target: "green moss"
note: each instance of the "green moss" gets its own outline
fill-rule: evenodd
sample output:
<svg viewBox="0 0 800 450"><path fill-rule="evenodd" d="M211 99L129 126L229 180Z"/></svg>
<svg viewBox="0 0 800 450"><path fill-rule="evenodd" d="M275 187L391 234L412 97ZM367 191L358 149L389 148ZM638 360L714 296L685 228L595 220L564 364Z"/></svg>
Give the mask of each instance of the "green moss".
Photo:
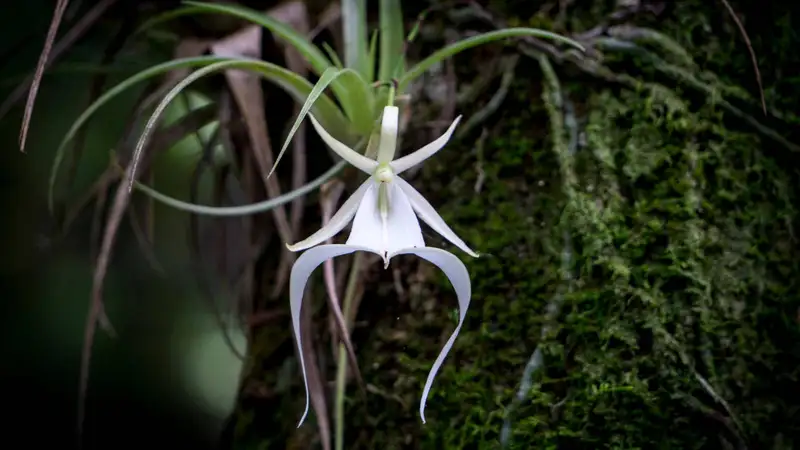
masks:
<svg viewBox="0 0 800 450"><path fill-rule="evenodd" d="M442 276L426 268L420 281L408 273L407 282L417 287L405 304L373 320L361 361L375 363L364 375L398 399L371 398L368 406L356 406L351 416L352 442L360 435L371 437L367 447L407 448L405 438L416 448L498 448L500 430L530 354L540 344L545 356L545 369L536 375L526 401L513 413L510 448L724 448L742 438L753 448L791 448L798 440L796 397L800 358L797 351L798 268L792 224L797 219L792 174L769 157L776 145L737 125L713 103L648 80L637 89L563 86L586 111L579 119L582 145L565 153L568 135L559 143L540 100L540 79L522 80L514 100L509 100L483 149L483 192L471 194L478 176L471 142L428 165L422 181L425 192L456 231L488 256L468 262L473 281L473 305L457 345L437 379L428 404L428 425L421 427L415 409L428 368L453 325L454 298ZM540 340L546 305L564 292L564 311L545 340ZM574 252L567 280L561 272L565 232L570 236Z"/></svg>
<svg viewBox="0 0 800 450"><path fill-rule="evenodd" d="M737 448L741 439L750 448L788 449L800 444L797 398L800 394L799 266L793 225L797 223L796 170L786 163L786 148L752 129L719 99L736 102L745 114L759 114L747 48L720 8L696 1L680 3L663 19L649 25L664 35L641 45L652 53L615 54L606 61L623 82L614 85L574 78L575 72L559 68L547 79L534 61L521 62L511 95L486 127L488 137L481 145L474 136L453 144L430 161L414 182L460 236L485 256L465 260L473 281L473 301L459 339L432 387L425 426L418 421L418 403L427 372L454 325L455 298L448 283L434 267L411 259L392 261L402 272L403 295L397 294L391 272L374 269L362 305L354 338L363 375L373 389L366 403L359 398L348 400L346 448L497 449L505 420L510 421L510 448L645 449ZM776 82L766 85L768 105L785 109L797 98L798 86L778 75L799 53L770 48L770 42L791 42L792 27L781 21L753 40L757 54L776 56L761 68ZM577 1L575 15L552 19L555 28L592 28L609 4ZM538 347L544 361L522 403L510 409L527 363ZM516 11L515 24L546 23L549 15ZM434 233L425 235L429 245L452 248ZM562 116L560 104L568 101L578 113ZM562 307L553 321L545 313L556 302ZM290 425L297 414L286 414L275 420ZM294 405L303 393L291 389ZM785 124L797 118L784 112Z"/></svg>

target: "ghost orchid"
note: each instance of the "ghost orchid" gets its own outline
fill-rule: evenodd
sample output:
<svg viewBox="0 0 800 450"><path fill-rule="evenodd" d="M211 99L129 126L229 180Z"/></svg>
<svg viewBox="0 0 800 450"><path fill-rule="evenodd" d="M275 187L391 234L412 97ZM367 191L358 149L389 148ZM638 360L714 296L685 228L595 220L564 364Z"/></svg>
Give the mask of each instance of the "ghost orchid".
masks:
<svg viewBox="0 0 800 450"><path fill-rule="evenodd" d="M399 109L395 106L384 107L376 161L368 158L335 139L309 114L313 126L324 142L341 157L370 176L344 203L325 226L303 241L287 246L292 251L308 250L297 259L292 269L290 279L290 298L292 319L306 391L306 403L305 410L298 426L302 424L308 412L309 404L308 386L299 325L303 294L309 277L316 268L328 259L358 251L372 252L381 256L386 269L392 257L405 254L414 254L438 266L446 275L455 289L459 305L459 322L431 368L423 391L419 409L421 420L425 423L424 411L427 397L434 379L456 338L463 323L471 296L471 283L465 266L456 256L444 250L425 246L417 216L454 245L474 257L479 257L449 227L430 204L415 188L397 175L421 163L443 148L451 137L461 117L457 117L442 136L409 155L393 160L397 144ZM345 244L318 245L340 232L353 220L350 234Z"/></svg>

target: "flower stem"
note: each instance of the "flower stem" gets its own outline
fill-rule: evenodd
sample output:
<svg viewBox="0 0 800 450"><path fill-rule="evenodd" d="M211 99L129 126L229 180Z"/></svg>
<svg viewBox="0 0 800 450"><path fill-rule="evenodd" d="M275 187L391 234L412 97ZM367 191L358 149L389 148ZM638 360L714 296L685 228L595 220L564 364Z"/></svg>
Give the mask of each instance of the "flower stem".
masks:
<svg viewBox="0 0 800 450"><path fill-rule="evenodd" d="M389 84L389 90L387 102L387 106L394 106L396 94L396 84L393 82Z"/></svg>
<svg viewBox="0 0 800 450"><path fill-rule="evenodd" d="M335 450L343 450L344 446L344 404L346 383L347 365L347 354L343 344L339 344L336 383L334 416L335 422ZM343 303L343 314L347 327L344 331L349 333L354 320L352 311L360 269L362 254L357 252L354 256L350 274L348 280Z"/></svg>

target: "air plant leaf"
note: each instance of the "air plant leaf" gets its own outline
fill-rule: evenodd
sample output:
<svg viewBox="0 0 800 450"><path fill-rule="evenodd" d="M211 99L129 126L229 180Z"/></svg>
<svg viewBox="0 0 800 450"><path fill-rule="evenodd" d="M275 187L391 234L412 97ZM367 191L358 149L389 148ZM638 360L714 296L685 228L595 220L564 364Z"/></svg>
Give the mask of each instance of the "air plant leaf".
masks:
<svg viewBox="0 0 800 450"><path fill-rule="evenodd" d="M342 0L342 26L344 38L344 57L345 67L356 70L359 74L368 79L369 72L367 67L368 61L367 38L366 0Z"/></svg>
<svg viewBox="0 0 800 450"><path fill-rule="evenodd" d="M137 181L134 182L134 188L151 197L155 200L179 210L201 215L220 217L238 217L266 212L281 205L288 203L319 188L326 182L341 172L343 168L347 165L346 161L340 161L320 176L297 189L264 201L247 205L219 207L195 204L183 201L159 192L152 188Z"/></svg>
<svg viewBox="0 0 800 450"><path fill-rule="evenodd" d="M421 75L434 65L465 50L487 43L502 39L514 37L530 36L550 39L559 42L568 44L582 51L586 50L578 42L555 33L543 30L531 28L508 28L484 33L456 42L441 49L419 62L402 75L399 79L399 91L403 92L409 83Z"/></svg>
<svg viewBox="0 0 800 450"><path fill-rule="evenodd" d="M344 85L350 96L341 102L344 109L346 105L350 105L351 109L362 110L357 115L362 120L350 122L354 124L361 123L361 129L371 130L372 121L370 111L363 112L364 108L357 108L357 106L365 104L372 104L372 97L367 84L353 69L338 69L331 67L323 72L321 76L307 97L284 142L268 175L271 176L281 159L293 137L303 120L319 98L327 98L323 96L325 89L338 78L341 77L347 81ZM366 100L370 103L358 103ZM365 125L369 125L368 129Z"/></svg>
<svg viewBox="0 0 800 450"><path fill-rule="evenodd" d="M49 177L48 192L48 206L50 213L54 212L54 191L59 171L68 149L68 145L78 132L99 109L124 92L136 85L151 78L165 74L171 71L189 67L207 65L226 59L210 56L177 59L145 69L124 80L107 91L86 108L75 121L62 139L56 150Z"/></svg>
<svg viewBox="0 0 800 450"><path fill-rule="evenodd" d="M310 82L288 70L276 65L262 61L246 59L238 59L210 56L176 59L146 69L124 80L106 92L87 108L76 120L65 135L57 148L50 174L48 196L48 206L52 214L54 205L54 191L59 170L67 151L69 142L74 138L78 131L99 109L124 92L137 84L157 76L165 74L171 71L189 67L202 67L227 61L225 68L234 68L254 70L273 82L279 81L279 85L285 89L298 101L302 101L309 95L313 88ZM348 123L337 106L328 98L323 96L318 99L313 108L318 118L328 129L341 130L346 129Z"/></svg>
<svg viewBox="0 0 800 450"><path fill-rule="evenodd" d="M187 15L191 15L199 13L222 13L238 17L266 28L278 38L285 41L294 47L308 62L314 72L321 74L332 65L324 53L303 35L289 26L263 13L244 7L227 3L208 3L189 1L183 3L189 6L180 10Z"/></svg>
<svg viewBox="0 0 800 450"><path fill-rule="evenodd" d="M405 37L403 25L404 25L400 0L381 0L379 14L380 36L380 64L378 74L378 81L388 81L405 71L403 50Z"/></svg>
<svg viewBox="0 0 800 450"><path fill-rule="evenodd" d="M338 69L343 69L344 65L335 51L327 42L321 42L321 46L332 62L334 66Z"/></svg>
<svg viewBox="0 0 800 450"><path fill-rule="evenodd" d="M312 43L307 37L290 27L266 14L244 7L230 4L208 3L185 1L184 4L189 5L185 14L208 13L223 13L244 19L250 22L264 27L296 49L308 62L312 70L321 77L326 70L334 67L323 51ZM344 80L334 82L331 87L338 99L342 102L352 103L351 97L356 94L351 86L342 86L348 81ZM343 105L344 113L358 126L362 121L362 116L358 110ZM365 89L358 89L362 94Z"/></svg>
<svg viewBox="0 0 800 450"><path fill-rule="evenodd" d="M378 34L378 30L373 30L370 40L370 43L368 51L368 70L366 80L371 81L375 81L375 71L377 51Z"/></svg>
<svg viewBox="0 0 800 450"><path fill-rule="evenodd" d="M296 74L280 66L263 61L244 58L237 58L218 62L202 68L189 75L169 91L160 102L146 124L135 149L132 162L134 175L138 159L153 129L164 109L172 100L192 83L204 77L223 70L234 69L249 69L260 73L268 80L282 88L297 101L304 101L313 94L313 88L307 91L309 82Z"/></svg>

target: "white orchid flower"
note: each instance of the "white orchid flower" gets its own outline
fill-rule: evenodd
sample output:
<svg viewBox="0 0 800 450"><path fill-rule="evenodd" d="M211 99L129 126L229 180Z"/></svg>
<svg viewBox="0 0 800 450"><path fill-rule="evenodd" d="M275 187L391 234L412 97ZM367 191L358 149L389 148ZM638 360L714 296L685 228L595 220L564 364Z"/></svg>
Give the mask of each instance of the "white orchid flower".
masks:
<svg viewBox="0 0 800 450"><path fill-rule="evenodd" d="M444 147L452 135L461 117L456 119L442 136L409 155L393 160L397 143L399 109L394 106L386 106L383 113L377 161L364 156L335 139L310 115L313 126L326 144L341 157L370 176L348 199L324 227L303 241L287 246L292 251L308 250L297 259L292 269L290 279L290 298L292 319L306 391L306 406L298 427L303 423L309 408L309 397L305 364L303 356L300 328L300 314L303 296L307 281L313 271L326 260L357 251L371 252L382 256L386 269L392 257L405 254L414 254L438 266L446 275L455 289L459 305L459 322L431 368L422 395L419 412L423 423L425 423L424 408L433 380L452 346L463 323L471 296L471 283L466 267L456 256L444 250L425 246L417 216L453 244L473 257L479 257L450 228L425 198L413 187L398 175L428 158ZM345 244L317 245L336 235L352 220L353 226Z"/></svg>

